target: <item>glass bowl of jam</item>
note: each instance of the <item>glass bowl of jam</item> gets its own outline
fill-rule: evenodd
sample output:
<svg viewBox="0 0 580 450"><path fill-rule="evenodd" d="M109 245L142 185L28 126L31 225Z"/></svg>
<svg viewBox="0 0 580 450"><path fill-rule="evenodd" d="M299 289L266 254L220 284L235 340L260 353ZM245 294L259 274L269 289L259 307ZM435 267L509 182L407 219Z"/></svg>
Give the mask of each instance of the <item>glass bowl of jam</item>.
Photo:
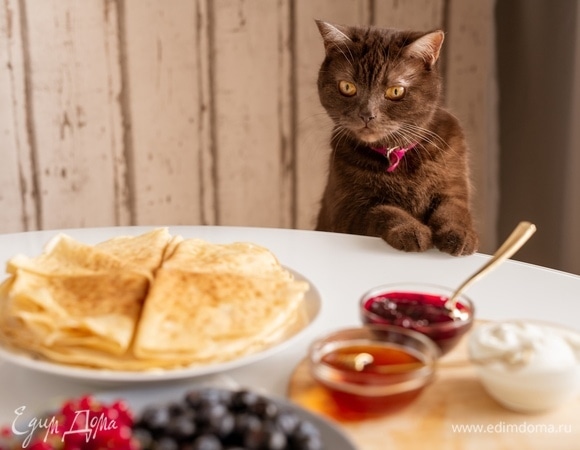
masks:
<svg viewBox="0 0 580 450"><path fill-rule="evenodd" d="M366 418L381 415L398 410L412 402L433 379L435 373L436 363L440 353L438 347L426 336L414 331L387 325L371 325L362 327L337 330L316 340L311 346L309 352L309 362L311 375L328 393L336 405L338 410L345 410L344 417Z"/></svg>
<svg viewBox="0 0 580 450"><path fill-rule="evenodd" d="M380 286L373 289L364 294L360 302L360 313L363 324L386 324L416 331L429 337L440 347L441 354L445 354L455 347L462 337L473 326L474 312L474 306L471 300L463 294L458 299L455 312L451 311L445 307L445 302L453 293L452 289L435 285L416 283L401 283Z"/></svg>

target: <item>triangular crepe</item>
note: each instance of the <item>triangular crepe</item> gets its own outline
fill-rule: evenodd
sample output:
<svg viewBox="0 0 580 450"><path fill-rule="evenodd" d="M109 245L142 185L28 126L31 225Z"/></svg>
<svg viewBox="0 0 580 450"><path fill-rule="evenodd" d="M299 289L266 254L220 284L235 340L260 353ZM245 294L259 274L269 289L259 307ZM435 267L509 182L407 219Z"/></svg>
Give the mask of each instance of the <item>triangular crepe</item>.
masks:
<svg viewBox="0 0 580 450"><path fill-rule="evenodd" d="M49 277L24 271L18 271L11 285L6 305L3 312L6 324L12 323L12 333L18 332L14 339L24 335L40 346L82 346L116 354L122 354L128 350L148 288L149 282L145 276L129 272L67 275Z"/></svg>
<svg viewBox="0 0 580 450"><path fill-rule="evenodd" d="M174 360L178 362L219 361L254 351L256 346L265 346L292 324L304 294L308 287L307 283L284 279L253 277L228 273L192 273L163 268L159 270L144 307L134 344L134 353L139 358Z"/></svg>
<svg viewBox="0 0 580 450"><path fill-rule="evenodd" d="M169 233L167 228L159 228L137 236L119 236L95 245L95 249L103 251L130 265L146 269L152 272L159 268L164 258L168 247L174 238Z"/></svg>
<svg viewBox="0 0 580 450"><path fill-rule="evenodd" d="M252 243L244 242L237 242L226 244L215 244L199 239L186 239L178 244L172 254L163 262L163 267L167 269L175 269L190 272L215 274L220 273L232 273L254 277L258 276L265 277L271 276L286 279L290 279L290 274L282 267L277 259L268 249Z"/></svg>

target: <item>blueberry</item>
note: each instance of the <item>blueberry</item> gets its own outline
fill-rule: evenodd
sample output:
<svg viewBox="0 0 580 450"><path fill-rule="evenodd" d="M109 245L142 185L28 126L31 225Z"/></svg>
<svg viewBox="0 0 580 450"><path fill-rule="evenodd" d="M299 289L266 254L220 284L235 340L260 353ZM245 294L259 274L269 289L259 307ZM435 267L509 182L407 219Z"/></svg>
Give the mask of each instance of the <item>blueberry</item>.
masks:
<svg viewBox="0 0 580 450"><path fill-rule="evenodd" d="M152 450L179 450L179 446L177 442L173 439L169 437L165 436L159 438L151 447Z"/></svg>
<svg viewBox="0 0 580 450"><path fill-rule="evenodd" d="M257 428L251 428L247 430L243 437L243 446L249 450L253 450L260 449L262 445L263 440L263 431L261 426Z"/></svg>
<svg viewBox="0 0 580 450"><path fill-rule="evenodd" d="M188 406L185 402L171 402L167 407L169 413L171 417L174 417L183 415L187 413L191 413L193 410L190 408Z"/></svg>
<svg viewBox="0 0 580 450"><path fill-rule="evenodd" d="M285 450L287 443L287 438L285 434L280 430L274 427L269 427L265 429L264 434L263 447L272 450Z"/></svg>
<svg viewBox="0 0 580 450"><path fill-rule="evenodd" d="M312 440L312 441L317 439L320 440L320 435L319 431L315 425L311 422L306 420L301 420L296 427L292 435L292 439L296 442L305 443Z"/></svg>
<svg viewBox="0 0 580 450"><path fill-rule="evenodd" d="M320 436L309 436L307 437L302 437L298 442L294 444L293 448L297 450L324 450L324 445Z"/></svg>
<svg viewBox="0 0 580 450"><path fill-rule="evenodd" d="M139 442L139 448L145 449L150 448L153 442L153 437L150 431L145 428L138 427L133 430L132 434L135 439Z"/></svg>
<svg viewBox="0 0 580 450"><path fill-rule="evenodd" d="M146 409L142 414L140 422L147 428L154 431L158 431L164 429L170 421L170 415L168 411L165 407L153 406Z"/></svg>
<svg viewBox="0 0 580 450"><path fill-rule="evenodd" d="M235 418L233 414L227 411L226 413L218 419L211 420L208 425L215 434L222 439L226 438L233 433L235 426Z"/></svg>
<svg viewBox="0 0 580 450"><path fill-rule="evenodd" d="M259 401L261 397L257 393L247 390L241 390L233 394L231 401L232 408L236 411L246 411L248 410Z"/></svg>
<svg viewBox="0 0 580 450"><path fill-rule="evenodd" d="M185 395L184 400L185 404L189 406L191 408L196 408L200 405L202 401L202 397L201 396L200 391L196 391L194 390L189 392Z"/></svg>
<svg viewBox="0 0 580 450"><path fill-rule="evenodd" d="M209 404L201 404L197 411L196 417L197 423L203 426L209 426L218 422L224 415L228 413L228 410L226 406L220 403L211 403Z"/></svg>
<svg viewBox="0 0 580 450"><path fill-rule="evenodd" d="M234 433L241 436L246 434L248 431L257 429L261 427L262 421L256 416L245 412L243 413L238 413L234 418Z"/></svg>
<svg viewBox="0 0 580 450"><path fill-rule="evenodd" d="M275 425L286 434L289 435L293 433L297 426L300 421L297 415L289 411L281 411L274 420Z"/></svg>
<svg viewBox="0 0 580 450"><path fill-rule="evenodd" d="M221 443L219 439L212 435L208 434L204 434L196 438L193 442L191 448L193 450L222 450L223 448Z"/></svg>
<svg viewBox="0 0 580 450"><path fill-rule="evenodd" d="M263 419L270 419L274 418L277 414L279 409L276 403L264 398L260 398L248 409L259 417Z"/></svg>
<svg viewBox="0 0 580 450"><path fill-rule="evenodd" d="M244 437L244 446L249 449L258 449L281 450L285 450L287 443L287 436L270 422L263 422L261 427L254 429L248 431Z"/></svg>
<svg viewBox="0 0 580 450"><path fill-rule="evenodd" d="M184 415L177 417L173 418L168 424L166 428L166 433L171 436L180 441L190 439L195 435L196 431L196 426L195 422L191 420L191 418L184 414Z"/></svg>

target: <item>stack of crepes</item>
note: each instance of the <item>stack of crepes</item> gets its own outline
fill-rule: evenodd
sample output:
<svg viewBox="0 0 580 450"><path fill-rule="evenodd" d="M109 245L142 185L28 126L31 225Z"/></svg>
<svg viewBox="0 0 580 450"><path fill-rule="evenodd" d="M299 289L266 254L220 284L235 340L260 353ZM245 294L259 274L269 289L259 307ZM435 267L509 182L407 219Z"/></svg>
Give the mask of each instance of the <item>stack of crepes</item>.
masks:
<svg viewBox="0 0 580 450"><path fill-rule="evenodd" d="M198 239L187 239L170 235L167 229L162 228L137 236L118 237L93 246L81 243L62 233L50 241L41 255L33 258L17 255L7 263L9 276L0 287L0 336L4 344L61 363L117 370L142 370L203 365L231 360L263 349L278 341L290 330L304 324L303 300L309 284L295 279L269 250L251 243L214 244Z"/></svg>

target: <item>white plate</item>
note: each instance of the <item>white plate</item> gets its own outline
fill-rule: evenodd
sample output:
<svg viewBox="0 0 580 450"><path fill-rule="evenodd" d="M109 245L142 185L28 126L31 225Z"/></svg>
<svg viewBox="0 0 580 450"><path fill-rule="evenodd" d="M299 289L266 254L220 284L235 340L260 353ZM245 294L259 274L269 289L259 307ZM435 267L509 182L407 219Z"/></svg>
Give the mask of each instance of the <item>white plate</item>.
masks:
<svg viewBox="0 0 580 450"><path fill-rule="evenodd" d="M287 268L297 280L303 280L309 282L310 288L305 294L304 303L306 314L306 323L299 329L290 331L281 341L259 352L251 354L229 361L220 363L172 369L163 369L148 371L121 371L87 368L57 363L41 359L0 346L0 357L14 364L34 370L60 376L102 383L154 382L184 379L209 375L240 367L261 360L286 348L302 334L313 322L319 314L321 306L321 297L315 286L302 275L291 269Z"/></svg>
<svg viewBox="0 0 580 450"><path fill-rule="evenodd" d="M220 388L228 388L228 386L220 386L228 383L218 379L217 382L211 381L187 387L181 386L150 386L143 388L121 389L92 394L99 400L105 402L111 402L121 399L127 403L136 416L147 406L164 404L168 402L181 400L187 391L207 386L214 386ZM339 427L321 416L314 414L299 406L285 399L269 396L267 394L258 392L271 398L278 404L295 413L302 419L312 422L320 432L324 444L324 448L330 450L356 450L355 446Z"/></svg>

